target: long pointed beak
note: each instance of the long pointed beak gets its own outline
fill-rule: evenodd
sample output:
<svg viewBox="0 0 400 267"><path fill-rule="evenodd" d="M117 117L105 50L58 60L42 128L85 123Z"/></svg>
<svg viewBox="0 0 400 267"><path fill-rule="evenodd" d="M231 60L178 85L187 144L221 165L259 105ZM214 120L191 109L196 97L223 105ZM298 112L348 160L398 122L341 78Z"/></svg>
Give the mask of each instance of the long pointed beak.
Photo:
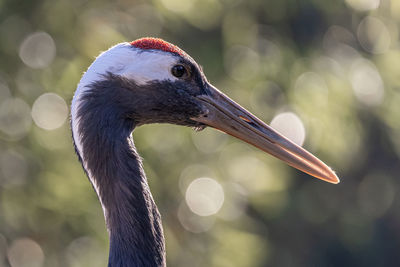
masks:
<svg viewBox="0 0 400 267"><path fill-rule="evenodd" d="M320 160L304 149L283 136L225 95L213 86L209 85L207 94L196 96L208 108L208 112L199 117L191 118L193 120L220 130L253 145L285 162L289 165L310 175L328 182L336 184L340 182L334 171Z"/></svg>

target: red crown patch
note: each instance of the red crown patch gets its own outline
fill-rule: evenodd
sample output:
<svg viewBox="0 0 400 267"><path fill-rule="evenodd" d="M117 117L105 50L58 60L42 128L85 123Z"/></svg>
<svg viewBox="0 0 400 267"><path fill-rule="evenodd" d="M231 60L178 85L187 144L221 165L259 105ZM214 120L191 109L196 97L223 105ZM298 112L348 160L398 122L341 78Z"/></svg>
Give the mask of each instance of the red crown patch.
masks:
<svg viewBox="0 0 400 267"><path fill-rule="evenodd" d="M174 53L178 54L182 56L185 56L186 54L183 50L178 47L159 38L146 37L144 38L138 39L130 43L131 45L141 49L151 49Z"/></svg>

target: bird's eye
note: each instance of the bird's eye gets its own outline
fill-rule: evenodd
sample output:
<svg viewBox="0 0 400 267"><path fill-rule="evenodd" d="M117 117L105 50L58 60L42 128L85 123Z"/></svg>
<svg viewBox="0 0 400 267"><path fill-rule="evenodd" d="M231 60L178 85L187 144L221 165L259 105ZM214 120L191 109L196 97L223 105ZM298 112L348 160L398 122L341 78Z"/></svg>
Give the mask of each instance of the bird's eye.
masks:
<svg viewBox="0 0 400 267"><path fill-rule="evenodd" d="M180 78L185 78L189 77L189 73L185 66L181 65L176 65L172 67L171 72L175 77Z"/></svg>

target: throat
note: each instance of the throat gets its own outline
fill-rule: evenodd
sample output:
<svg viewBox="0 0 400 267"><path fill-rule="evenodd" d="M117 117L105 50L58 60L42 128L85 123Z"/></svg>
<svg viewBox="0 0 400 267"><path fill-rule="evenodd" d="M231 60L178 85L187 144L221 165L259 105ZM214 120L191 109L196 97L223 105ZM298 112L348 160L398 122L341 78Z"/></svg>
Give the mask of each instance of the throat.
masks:
<svg viewBox="0 0 400 267"><path fill-rule="evenodd" d="M114 167L124 161L126 166L120 168L115 177L118 177L112 185L112 191L102 201L107 211L106 219L110 237L110 247L109 266L165 266L165 249L164 240L161 222L161 218L148 186L147 180L142 169L140 159L134 150L132 138L127 139L129 149L125 152L126 154L116 162L114 162Z"/></svg>
<svg viewBox="0 0 400 267"><path fill-rule="evenodd" d="M107 222L110 238L109 267L136 266L165 266L165 248L160 216L156 207L152 199L151 195L143 194L142 196L129 199L129 201L135 201L147 205L145 208L134 205L128 205L116 211L111 211Z"/></svg>
<svg viewBox="0 0 400 267"><path fill-rule="evenodd" d="M82 114L78 125L73 125L79 127L79 140L76 139L76 131L73 132L78 154L85 170L91 182L97 193L103 207L107 227L110 239L109 267L138 266L165 266L165 248L160 215L152 197L142 166L140 158L137 154L131 134L133 126L122 122L118 125L114 124L94 130L93 126L98 126L102 117L98 113L90 117L90 113Z"/></svg>

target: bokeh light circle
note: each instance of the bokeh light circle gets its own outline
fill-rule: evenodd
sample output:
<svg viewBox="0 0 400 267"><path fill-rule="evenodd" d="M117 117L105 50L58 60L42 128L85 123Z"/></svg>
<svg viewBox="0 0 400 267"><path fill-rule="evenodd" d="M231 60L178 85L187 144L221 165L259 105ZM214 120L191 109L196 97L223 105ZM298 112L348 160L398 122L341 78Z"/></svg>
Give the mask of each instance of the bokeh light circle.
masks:
<svg viewBox="0 0 400 267"><path fill-rule="evenodd" d="M183 227L186 230L193 233L199 233L206 232L212 228L215 222L215 216L200 216L194 213L187 206L186 204L183 200L178 209L177 216L180 223Z"/></svg>
<svg viewBox="0 0 400 267"><path fill-rule="evenodd" d="M0 130L6 134L13 139L18 139L26 135L30 129L30 128L32 122L30 114L31 112L30 108L26 102L19 98L9 98L0 103Z"/></svg>
<svg viewBox="0 0 400 267"><path fill-rule="evenodd" d="M11 245L7 253L8 259L12 267L39 267L43 266L44 258L44 254L42 249L38 243L31 239L27 238L22 238L14 241Z"/></svg>
<svg viewBox="0 0 400 267"><path fill-rule="evenodd" d="M19 55L22 61L28 66L35 69L42 69L47 67L53 60L55 56L56 52L56 47L53 39L48 33L42 32L37 32L31 34L24 39L20 46L19 51Z"/></svg>
<svg viewBox="0 0 400 267"><path fill-rule="evenodd" d="M11 96L11 93L9 88L7 84L0 79L0 103L3 102L3 101Z"/></svg>
<svg viewBox="0 0 400 267"><path fill-rule="evenodd" d="M385 53L389 49L391 42L391 37L389 31L383 22L379 18L368 16L362 20L359 25L357 31L357 36L360 43L363 48L367 51L374 54L378 54Z"/></svg>
<svg viewBox="0 0 400 267"><path fill-rule="evenodd" d="M242 81L247 81L257 76L260 66L260 60L259 56L255 51L248 47L242 46L233 46L227 51L224 57L225 64L225 68L233 80L244 82Z"/></svg>
<svg viewBox="0 0 400 267"><path fill-rule="evenodd" d="M66 248L64 252L67 264L65 266L72 266L76 267L81 266L102 266L107 260L107 255L104 253L99 253L102 249L98 242L92 238L87 236L81 236L72 241Z"/></svg>
<svg viewBox="0 0 400 267"><path fill-rule="evenodd" d="M219 211L223 204L224 200L224 192L222 187L216 180L209 178L205 177L203 178L198 178L191 182L186 191L185 198L187 204L193 213L202 216L209 216L215 214Z"/></svg>
<svg viewBox="0 0 400 267"><path fill-rule="evenodd" d="M374 173L370 174L362 180L358 188L358 204L361 210L367 217L374 218L378 218L384 215L390 208L395 200L396 192L395 186L391 177L386 175L383 173Z"/></svg>
<svg viewBox="0 0 400 267"><path fill-rule="evenodd" d="M300 118L295 114L291 112L285 112L277 115L271 120L270 126L301 147L303 144L305 139L305 135L306 135L304 126Z"/></svg>
<svg viewBox="0 0 400 267"><path fill-rule="evenodd" d="M346 0L346 2L349 6L358 11L364 11L373 10L378 8L380 4L380 0Z"/></svg>
<svg viewBox="0 0 400 267"><path fill-rule="evenodd" d="M36 125L41 128L47 130L53 130L58 128L62 126L66 119L68 115L68 108L66 103L64 99L58 95L54 93L45 93L37 98L33 105L32 110L32 117Z"/></svg>
<svg viewBox="0 0 400 267"><path fill-rule="evenodd" d="M357 99L364 104L370 106L375 106L379 105L383 101L384 93L384 88L382 79L379 73L373 63L365 59L360 59L352 64L350 75L350 79L354 93Z"/></svg>
<svg viewBox="0 0 400 267"><path fill-rule="evenodd" d="M0 185L7 187L24 184L28 175L28 165L27 161L23 155L13 150L9 150L0 154Z"/></svg>

